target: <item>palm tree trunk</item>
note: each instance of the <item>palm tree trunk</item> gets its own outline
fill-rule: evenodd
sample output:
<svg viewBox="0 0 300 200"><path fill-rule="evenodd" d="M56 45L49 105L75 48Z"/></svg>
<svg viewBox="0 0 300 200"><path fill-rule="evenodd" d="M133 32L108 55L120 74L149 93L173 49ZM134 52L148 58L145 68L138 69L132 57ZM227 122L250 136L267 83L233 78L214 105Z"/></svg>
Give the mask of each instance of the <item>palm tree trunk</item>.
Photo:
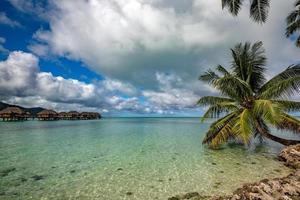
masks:
<svg viewBox="0 0 300 200"><path fill-rule="evenodd" d="M300 141L294 140L290 140L281 138L273 135L269 133L269 131L262 127L258 121L256 124L256 127L260 134L269 139L279 143L287 146L292 145L294 145L300 143Z"/></svg>

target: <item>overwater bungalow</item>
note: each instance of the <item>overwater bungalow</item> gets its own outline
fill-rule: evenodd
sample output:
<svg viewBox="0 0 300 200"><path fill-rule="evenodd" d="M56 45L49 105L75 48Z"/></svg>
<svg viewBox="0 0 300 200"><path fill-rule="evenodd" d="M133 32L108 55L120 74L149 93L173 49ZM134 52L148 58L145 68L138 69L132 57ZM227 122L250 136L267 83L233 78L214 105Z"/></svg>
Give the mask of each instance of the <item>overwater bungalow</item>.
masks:
<svg viewBox="0 0 300 200"><path fill-rule="evenodd" d="M28 120L26 119L30 118L34 119L34 116L29 112L25 112L25 119Z"/></svg>
<svg viewBox="0 0 300 200"><path fill-rule="evenodd" d="M96 112L92 112L91 114L94 120L95 119L100 119L101 118L101 114Z"/></svg>
<svg viewBox="0 0 300 200"><path fill-rule="evenodd" d="M57 114L59 115L58 116L60 120L68 120L68 113L66 112L61 112Z"/></svg>
<svg viewBox="0 0 300 200"><path fill-rule="evenodd" d="M44 120L42 121L46 120L48 121L49 120L57 120L59 119L58 114L58 113L52 110L44 110L42 111L38 113L37 114L37 118L40 120Z"/></svg>
<svg viewBox="0 0 300 200"><path fill-rule="evenodd" d="M76 111L72 111L68 112L68 119L71 120L76 120L80 119L80 113Z"/></svg>
<svg viewBox="0 0 300 200"><path fill-rule="evenodd" d="M0 111L0 119L2 119L4 121L20 121L27 120L28 117L27 116L25 112L21 109L17 107L8 107Z"/></svg>
<svg viewBox="0 0 300 200"><path fill-rule="evenodd" d="M92 119L92 116L90 112L84 112L80 113L80 119L83 120L87 120Z"/></svg>

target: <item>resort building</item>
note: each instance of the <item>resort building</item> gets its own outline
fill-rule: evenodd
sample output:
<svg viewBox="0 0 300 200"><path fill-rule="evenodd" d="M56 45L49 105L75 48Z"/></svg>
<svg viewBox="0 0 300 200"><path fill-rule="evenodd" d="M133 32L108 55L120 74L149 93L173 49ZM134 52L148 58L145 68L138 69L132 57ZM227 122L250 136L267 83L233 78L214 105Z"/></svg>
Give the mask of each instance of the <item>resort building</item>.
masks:
<svg viewBox="0 0 300 200"><path fill-rule="evenodd" d="M100 113L94 112L91 113L91 114L94 120L95 119L100 119L101 117Z"/></svg>
<svg viewBox="0 0 300 200"><path fill-rule="evenodd" d="M68 120L68 113L66 112L60 112L58 115L59 119L62 120Z"/></svg>
<svg viewBox="0 0 300 200"><path fill-rule="evenodd" d="M21 109L17 107L8 107L0 111L0 119L2 119L4 121L18 121L27 120L29 116Z"/></svg>
<svg viewBox="0 0 300 200"><path fill-rule="evenodd" d="M93 112L84 112L80 113L80 118L81 120L85 120L100 119L101 117L101 115L99 113Z"/></svg>
<svg viewBox="0 0 300 200"><path fill-rule="evenodd" d="M87 112L83 112L81 113L80 114L80 119L83 120L87 120L92 119L92 117L91 113Z"/></svg>
<svg viewBox="0 0 300 200"><path fill-rule="evenodd" d="M80 119L80 113L76 111L72 111L68 112L68 119L71 120L76 120Z"/></svg>
<svg viewBox="0 0 300 200"><path fill-rule="evenodd" d="M34 119L34 116L29 112L25 112L25 119L28 120L26 119L30 118Z"/></svg>
<svg viewBox="0 0 300 200"><path fill-rule="evenodd" d="M44 110L42 111L38 113L37 112L37 116L38 120L58 120L59 118L58 113L52 110Z"/></svg>

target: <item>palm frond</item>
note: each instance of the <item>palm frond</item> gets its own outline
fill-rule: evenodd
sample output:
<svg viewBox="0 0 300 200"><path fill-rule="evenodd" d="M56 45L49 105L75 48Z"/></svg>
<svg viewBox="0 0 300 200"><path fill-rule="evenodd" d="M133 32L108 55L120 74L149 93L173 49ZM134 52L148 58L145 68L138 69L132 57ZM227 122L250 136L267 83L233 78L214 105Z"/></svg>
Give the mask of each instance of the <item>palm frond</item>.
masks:
<svg viewBox="0 0 300 200"><path fill-rule="evenodd" d="M200 75L199 80L200 80L209 84L211 84L215 81L220 78L219 75L218 75L213 71L209 69L208 71L204 72L204 74Z"/></svg>
<svg viewBox="0 0 300 200"><path fill-rule="evenodd" d="M255 43L251 46L251 44L247 42L244 44L240 43L236 45L233 49L231 49L233 59L232 62L232 68L235 74L236 75L241 79L247 82L250 86L252 90L253 91L257 91L265 81L265 76L264 76L266 61L265 51L263 47L263 43L260 41Z"/></svg>
<svg viewBox="0 0 300 200"><path fill-rule="evenodd" d="M253 134L254 127L253 122L253 117L250 109L244 109L241 113L238 120L233 128L233 132L235 133L237 137L241 138L244 143L245 144L249 144L251 138Z"/></svg>
<svg viewBox="0 0 300 200"><path fill-rule="evenodd" d="M288 67L288 68L271 79L262 86L258 92L258 96L265 99L279 97L283 94L287 93L288 94L293 91L296 92L298 83L299 83L300 71L300 64L296 64L298 65L292 65Z"/></svg>
<svg viewBox="0 0 300 200"><path fill-rule="evenodd" d="M254 118L260 118L269 123L275 125L281 122L281 117L280 117L282 113L282 109L279 104L276 104L271 101L272 100L266 100L260 99L254 101L254 105L252 110Z"/></svg>
<svg viewBox="0 0 300 200"><path fill-rule="evenodd" d="M234 102L224 102L222 103L218 103L214 105L210 106L203 116L202 119L202 121L204 121L209 118L216 118L220 117L220 115L224 113L228 113L232 111L237 111L239 109L235 104Z"/></svg>
<svg viewBox="0 0 300 200"><path fill-rule="evenodd" d="M277 83L270 87L265 91L260 94L259 93L259 97L264 99L275 98L287 98L294 95L299 93L300 89L300 76L296 76L298 77L289 78L285 80L283 80Z"/></svg>
<svg viewBox="0 0 300 200"><path fill-rule="evenodd" d="M245 81L241 79L236 76L225 76L215 81L217 82L214 83L215 88L219 90L221 93L222 94L230 97L236 100L242 100L244 97L249 95L252 94L252 91L249 85Z"/></svg>
<svg viewBox="0 0 300 200"><path fill-rule="evenodd" d="M286 19L287 26L286 29L286 37L288 37L292 36L295 32L300 30L300 0L297 0L295 4L295 10L290 13ZM295 42L296 46L299 47L300 47L300 37L299 35Z"/></svg>
<svg viewBox="0 0 300 200"><path fill-rule="evenodd" d="M298 18L297 20L289 24L288 25L286 29L286 37L289 37L294 33L299 30L300 30L300 19Z"/></svg>
<svg viewBox="0 0 300 200"><path fill-rule="evenodd" d="M249 65L247 81L252 88L253 91L257 91L263 84L266 80L264 73L266 69L266 61L267 59L265 53L265 49L263 48L263 44L260 40L259 42L254 43L251 48Z"/></svg>
<svg viewBox="0 0 300 200"><path fill-rule="evenodd" d="M213 123L210 127L210 128L206 134L206 135L202 143L204 144L208 144L214 147L216 147L221 144L227 141L230 136L233 136L232 132L232 128L236 120L238 114L237 112L233 112L229 114Z"/></svg>
<svg viewBox="0 0 300 200"><path fill-rule="evenodd" d="M227 8L228 8L229 12L233 15L236 16L239 12L241 8L242 2L244 0L222 0L222 9Z"/></svg>
<svg viewBox="0 0 300 200"><path fill-rule="evenodd" d="M250 8L250 16L253 20L257 22L262 23L266 22L266 21L268 14L270 3L269 5L269 0L252 0L252 2Z"/></svg>
<svg viewBox="0 0 300 200"><path fill-rule="evenodd" d="M197 105L203 106L214 105L221 103L230 103L234 102L234 100L229 98L220 97L210 96L205 96L201 98L200 98L197 103Z"/></svg>
<svg viewBox="0 0 300 200"><path fill-rule="evenodd" d="M289 130L295 133L300 133L300 121L297 119L287 114L282 114L282 121L276 126L278 129Z"/></svg>
<svg viewBox="0 0 300 200"><path fill-rule="evenodd" d="M227 76L225 75L230 75L230 72L226 70L226 68L221 65L218 65L216 68L216 70L222 74L222 75Z"/></svg>
<svg viewBox="0 0 300 200"><path fill-rule="evenodd" d="M295 10L291 12L286 19L287 26L288 25L289 25L295 22L299 18L300 14L300 10Z"/></svg>
<svg viewBox="0 0 300 200"><path fill-rule="evenodd" d="M283 100L270 100L274 103L278 104L282 107L284 111L289 112L296 111L300 111L300 102L293 101Z"/></svg>
<svg viewBox="0 0 300 200"><path fill-rule="evenodd" d="M242 100L242 98L250 94L252 94L252 92L251 88L248 83L236 76L234 76L230 74L229 73L224 76L220 77L218 74L211 70L206 71L203 75L200 75L199 79L211 85L215 88L220 91L221 94L229 97L236 100ZM220 66L219 70L224 71L225 70L228 71L224 68L222 70Z"/></svg>
<svg viewBox="0 0 300 200"><path fill-rule="evenodd" d="M232 68L236 75L241 79L245 81L247 78L246 73L247 75L248 69L248 63L249 65L248 58L250 57L249 52L251 44L248 42L247 41L244 45L241 43L236 44L232 50L231 48L232 59L233 57L232 64Z"/></svg>

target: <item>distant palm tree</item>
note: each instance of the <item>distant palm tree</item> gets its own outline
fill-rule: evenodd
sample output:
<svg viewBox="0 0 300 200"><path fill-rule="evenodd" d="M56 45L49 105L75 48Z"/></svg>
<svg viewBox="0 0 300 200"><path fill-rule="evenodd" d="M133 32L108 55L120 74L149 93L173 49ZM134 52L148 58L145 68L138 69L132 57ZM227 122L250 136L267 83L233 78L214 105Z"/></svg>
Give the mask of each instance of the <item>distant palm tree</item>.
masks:
<svg viewBox="0 0 300 200"><path fill-rule="evenodd" d="M295 33L295 32L300 30L300 0L297 0L295 4L295 10L291 12L289 16L288 16L286 20L287 24L286 32L286 36L289 37ZM300 35L299 35L296 41L296 46L299 47L300 47Z"/></svg>
<svg viewBox="0 0 300 200"><path fill-rule="evenodd" d="M255 21L260 23L264 23L266 21L270 4L269 5L269 0L251 0L250 3L250 17ZM237 16L239 12L244 1L242 0L222 0L222 8L228 8L229 12L233 14L235 16Z"/></svg>
<svg viewBox="0 0 300 200"><path fill-rule="evenodd" d="M203 141L204 144L208 144L212 147L217 147L221 144L226 142L230 139L236 139L248 144L252 138L258 136L268 138L284 145L288 145L300 143L300 141L290 140L280 138L271 134L268 125L272 125L278 129L284 129L292 131L296 133L300 133L300 121L287 113L288 111L300 111L300 102L284 100L284 98L299 92L300 86L300 65L293 65L288 68L271 79L267 81L264 73L266 69L266 57L262 42L256 42L255 44L245 43L246 44L238 43L231 51L232 55L231 70L229 71L219 64L216 68L216 72L209 70L199 77L200 80L205 82L217 89L225 97L206 96L201 98L197 103L202 106L209 106L208 111L203 115L203 120L210 118L223 116L211 125Z"/></svg>

